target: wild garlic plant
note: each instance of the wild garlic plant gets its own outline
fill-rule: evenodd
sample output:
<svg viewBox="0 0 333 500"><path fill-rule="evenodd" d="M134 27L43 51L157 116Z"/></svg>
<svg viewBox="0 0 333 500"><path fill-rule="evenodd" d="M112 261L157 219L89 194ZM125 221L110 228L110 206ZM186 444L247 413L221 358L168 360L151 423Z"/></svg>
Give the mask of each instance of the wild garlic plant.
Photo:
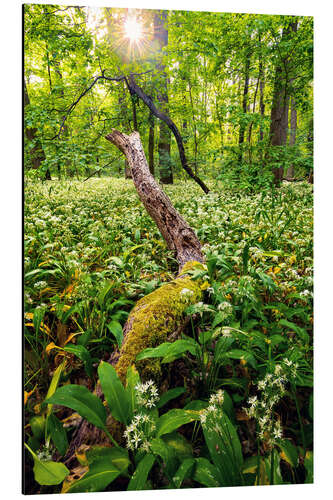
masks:
<svg viewBox="0 0 333 500"><path fill-rule="evenodd" d="M283 435L283 431L280 420L276 416L274 409L285 393L287 384L295 379L297 370L297 364L286 358L280 364L276 364L273 372L267 373L265 377L257 383L257 388L260 393L259 398L256 394L248 399L249 407L245 408L247 415L251 418L255 418L257 422L257 432L259 440L266 443L271 450L276 443Z"/></svg>
<svg viewBox="0 0 333 500"><path fill-rule="evenodd" d="M209 404L207 408L201 411L200 419L201 423L204 428L211 425L216 426L216 418L218 414L222 412L222 408L224 400L224 393L222 390L218 390L216 394L211 395L209 400Z"/></svg>
<svg viewBox="0 0 333 500"><path fill-rule="evenodd" d="M149 452L151 439L155 437L156 423L154 418L149 413L150 410L154 409L159 399L158 389L152 380L149 380L145 383L140 383L135 386L135 395L137 406L141 408L126 428L124 435L126 439L126 445L128 449L133 451L138 450Z"/></svg>

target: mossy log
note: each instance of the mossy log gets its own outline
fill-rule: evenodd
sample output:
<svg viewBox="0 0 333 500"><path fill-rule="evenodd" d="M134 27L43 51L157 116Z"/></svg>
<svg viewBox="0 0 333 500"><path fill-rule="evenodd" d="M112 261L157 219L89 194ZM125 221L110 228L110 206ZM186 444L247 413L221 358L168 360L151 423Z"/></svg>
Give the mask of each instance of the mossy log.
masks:
<svg viewBox="0 0 333 500"><path fill-rule="evenodd" d="M138 301L129 316L124 328L124 341L119 352L113 354L111 360L121 378L125 378L128 367L133 364L138 353L148 347L154 347L166 341L185 321L184 310L191 304L197 302L202 298L201 280L192 280L187 273L196 268L204 268L204 259L201 249L201 245L194 231L186 222L173 206L170 200L150 173L149 168L138 132L134 132L129 136L114 130L106 138L121 150L125 155L132 172L132 178L139 196L147 211L156 223L169 248L174 252L179 265L179 272L176 278ZM149 375L158 378L160 371L159 362L151 361L140 362L136 365L144 378Z"/></svg>
<svg viewBox="0 0 333 500"><path fill-rule="evenodd" d="M120 378L124 381L129 366L135 363L143 379L151 377L159 383L161 368L158 360L150 360L135 362L137 355L144 349L148 347L154 347L166 341L182 330L187 321L184 311L190 305L200 301L202 294L202 283L200 279L193 280L189 273L196 269L205 269L204 260L200 243L195 233L173 206L170 200L150 173L139 135L136 131L129 136L114 130L106 138L119 148L125 155L132 173L132 178L140 198L149 214L156 223L169 248L173 251L179 264L179 271L176 278L139 300L132 310L124 327L124 340L120 350L114 352L109 360L115 367ZM74 452L83 444L105 444L107 438L103 431L96 429L83 419L71 442L66 458L68 465L75 459ZM111 418L109 430L113 435L118 436L121 425ZM102 398L100 385L96 389L96 394Z"/></svg>

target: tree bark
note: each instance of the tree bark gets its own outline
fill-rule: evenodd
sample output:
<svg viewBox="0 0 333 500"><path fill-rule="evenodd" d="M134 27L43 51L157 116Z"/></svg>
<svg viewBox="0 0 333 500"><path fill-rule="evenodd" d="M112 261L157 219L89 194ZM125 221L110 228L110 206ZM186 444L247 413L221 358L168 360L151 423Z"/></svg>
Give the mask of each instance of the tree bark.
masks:
<svg viewBox="0 0 333 500"><path fill-rule="evenodd" d="M242 104L242 110L245 115L248 111L248 99L249 83L250 61L250 54L247 52L246 57L244 71L244 84ZM241 165L243 156L243 146L246 126L241 123L239 133L239 156L238 160Z"/></svg>
<svg viewBox="0 0 333 500"><path fill-rule="evenodd" d="M164 184L173 184L173 173L170 159L171 145L171 132L166 123L162 121L159 126L159 139L158 144L160 181ZM163 47L167 46L168 42L168 31L166 27L167 11L158 11L154 16L154 38L157 42L159 51L161 52ZM160 63L157 64L157 68L161 75L162 80L158 94L158 100L162 109L166 114L168 111L168 81L164 65Z"/></svg>
<svg viewBox="0 0 333 500"><path fill-rule="evenodd" d="M269 146L285 146L287 140L288 126L288 120L290 93L288 86L289 86L292 79L289 73L289 68L290 62L287 54L279 63L276 67L275 74L273 97L272 101ZM295 32L297 29L297 21L292 21L283 29L282 40L284 40L290 36L290 32ZM281 184L284 169L282 165L277 167L273 167L274 182L277 186Z"/></svg>
<svg viewBox="0 0 333 500"><path fill-rule="evenodd" d="M38 137L36 128L31 128L25 125L25 134L28 140L29 141L35 143L31 150L31 160L33 169L39 169L41 165L42 161L44 161L46 157L41 143ZM24 108L30 105L30 101L27 88L26 82L24 79ZM48 170L45 178L47 179L51 177Z"/></svg>
<svg viewBox="0 0 333 500"><path fill-rule="evenodd" d="M295 106L295 102L294 98L291 98L290 103L290 133L289 144L290 146L294 146L296 142L297 122L297 111ZM294 178L295 174L295 169L294 164L291 164L288 168L286 174L286 178L289 180Z"/></svg>
<svg viewBox="0 0 333 500"><path fill-rule="evenodd" d="M190 304L198 301L202 295L200 280L191 280L187 273L195 268L204 269L204 259L201 249L201 245L195 233L173 206L170 200L150 173L141 142L139 134L135 132L128 136L113 129L113 132L105 137L125 154L131 169L133 181L139 196L147 211L157 225L169 249L173 251L179 265L179 273L177 278L170 283L164 285L139 301L130 314L124 328L124 340L120 351L113 353L111 359L120 377L124 379L129 366L135 362L136 357L141 350L147 347L152 347L166 341L170 336L183 325L185 320L184 311ZM158 376L158 363L149 361L149 367L142 368L142 362L138 364L143 376Z"/></svg>
<svg viewBox="0 0 333 500"><path fill-rule="evenodd" d="M148 145L149 165L149 169L150 173L154 176L154 140L155 142L154 133L154 117L152 113L150 111L149 120L149 134Z"/></svg>

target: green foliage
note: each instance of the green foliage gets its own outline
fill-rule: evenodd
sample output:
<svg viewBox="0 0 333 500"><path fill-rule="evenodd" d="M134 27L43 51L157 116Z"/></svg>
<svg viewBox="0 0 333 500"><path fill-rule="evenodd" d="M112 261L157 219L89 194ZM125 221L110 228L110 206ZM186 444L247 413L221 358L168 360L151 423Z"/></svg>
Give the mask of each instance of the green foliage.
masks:
<svg viewBox="0 0 333 500"><path fill-rule="evenodd" d="M297 16L297 32L288 28L296 17L248 14L170 11L165 15L169 43L160 51L152 29L154 21L164 19L163 11L135 10L143 27L144 43L129 46L123 32L127 10L110 8L98 9L30 4L24 6L25 42L25 126L24 149L25 173L25 361L26 445L37 484L70 492L187 487L313 482L312 429L313 425L312 310L312 187L305 182L285 183L277 189L273 182L274 169L303 180L313 172L313 92L312 88L313 18ZM208 269L191 271L187 281L203 295L188 303L185 288L180 316L187 315L188 323L177 339L162 338L162 323L152 347L134 352L137 362L157 363L164 389L159 401L151 386L142 384L135 366L124 367L124 386L111 364L104 362L123 342L123 327L134 304L175 277L177 263L139 200L131 182L123 180L124 160L103 138L111 126L129 134L134 128L133 105L143 146L148 153L149 126L155 127L154 156L162 161L159 176L171 165L176 183L165 188L174 205L200 237ZM142 73L136 81L159 107L161 94L168 93L168 112L183 136L188 163L212 190L207 196L185 178L173 140L170 154L159 151L160 123L136 96L131 96L122 84L101 78L85 96L84 91L103 70L106 77ZM267 401L259 386L287 360L296 368L290 384L285 384L281 405L274 407L275 436L259 433L258 422L244 410L248 401ZM85 454L85 471L79 480L70 481L68 469L61 463L73 438L72 410L103 431L114 447L90 447ZM290 106L297 114L297 129L293 130L290 110L285 144L271 146L270 129L274 92L280 86L286 88ZM210 426L204 427L212 393L223 388L223 403ZM90 391L99 380L105 403ZM109 425L108 413L117 423ZM59 127L70 110L61 132Z"/></svg>

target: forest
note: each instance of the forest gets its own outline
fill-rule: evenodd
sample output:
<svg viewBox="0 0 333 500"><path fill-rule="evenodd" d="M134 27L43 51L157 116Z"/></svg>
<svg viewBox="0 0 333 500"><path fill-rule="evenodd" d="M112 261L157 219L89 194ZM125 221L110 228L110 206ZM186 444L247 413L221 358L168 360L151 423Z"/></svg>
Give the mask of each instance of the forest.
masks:
<svg viewBox="0 0 333 500"><path fill-rule="evenodd" d="M313 17L297 16L24 4L23 9L24 47L24 79L22 86L24 120L24 446L23 493L32 494L298 484L313 483Z"/></svg>

